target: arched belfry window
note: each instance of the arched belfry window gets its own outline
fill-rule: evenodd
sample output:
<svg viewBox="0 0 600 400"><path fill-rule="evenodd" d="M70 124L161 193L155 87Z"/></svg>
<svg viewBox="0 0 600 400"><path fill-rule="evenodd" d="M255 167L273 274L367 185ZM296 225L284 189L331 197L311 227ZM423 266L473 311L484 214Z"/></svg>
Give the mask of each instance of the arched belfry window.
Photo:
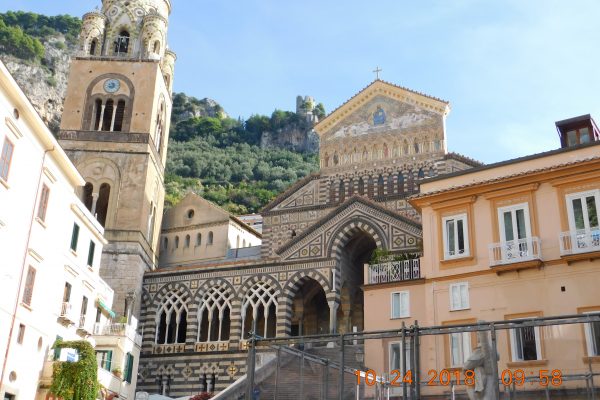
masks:
<svg viewBox="0 0 600 400"><path fill-rule="evenodd" d="M249 332L254 331L258 335L265 337L275 337L276 325L277 301L275 288L271 287L268 283L260 281L256 283L247 293L242 306L242 322L243 336L248 337Z"/></svg>
<svg viewBox="0 0 600 400"><path fill-rule="evenodd" d="M394 192L394 176L393 174L389 174L387 178L388 194L393 194Z"/></svg>
<svg viewBox="0 0 600 400"><path fill-rule="evenodd" d="M119 56L128 54L130 41L130 35L128 31L124 30L120 32L115 41L115 55Z"/></svg>
<svg viewBox="0 0 600 400"><path fill-rule="evenodd" d="M226 287L221 286L217 286L212 288L203 296L198 313L199 319L198 323L199 327L197 340L200 342L223 341L229 340L230 334L230 323L231 306L230 302L231 296Z"/></svg>
<svg viewBox="0 0 600 400"><path fill-rule="evenodd" d="M382 175L379 175L377 186L377 196L379 197L383 197L384 195L384 179Z"/></svg>
<svg viewBox="0 0 600 400"><path fill-rule="evenodd" d="M405 188L404 177L401 171L398 175L398 193L402 195L404 195L405 191Z"/></svg>
<svg viewBox="0 0 600 400"><path fill-rule="evenodd" d="M94 103L92 124L91 129L95 131L100 131L119 132L123 131L123 125L126 108L126 100L120 98L115 104L115 100L111 99L104 100L100 99L96 99Z"/></svg>
<svg viewBox="0 0 600 400"><path fill-rule="evenodd" d="M98 43L97 39L93 39L90 44L89 53L89 54L93 56L96 55L96 51L98 44Z"/></svg>
<svg viewBox="0 0 600 400"><path fill-rule="evenodd" d="M99 223L104 227L106 222L108 211L110 197L110 193L111 189L110 185L106 183L102 183L99 189L98 198L96 205L96 217Z"/></svg>
<svg viewBox="0 0 600 400"><path fill-rule="evenodd" d="M112 99L108 99L105 104L102 115L102 131L112 131L112 119L114 108L114 102Z"/></svg>
<svg viewBox="0 0 600 400"><path fill-rule="evenodd" d="M162 148L162 138L164 129L165 111L165 105L162 101L158 112L156 117L155 138L154 136L155 146L160 155L161 154Z"/></svg>
<svg viewBox="0 0 600 400"><path fill-rule="evenodd" d="M90 211L92 210L93 202L93 184L87 182L83 188L82 197L82 201L87 209Z"/></svg>
<svg viewBox="0 0 600 400"><path fill-rule="evenodd" d="M345 200L345 185L343 180L341 180L339 186L339 199L340 203L343 203Z"/></svg>
<svg viewBox="0 0 600 400"><path fill-rule="evenodd" d="M364 195L364 181L362 177L360 177L358 183L358 192L360 196Z"/></svg>
<svg viewBox="0 0 600 400"><path fill-rule="evenodd" d="M157 318L156 343L159 344L185 343L186 339L187 321L187 317L188 311L186 303L186 298L179 293L175 292L171 292L166 295L158 311Z"/></svg>
<svg viewBox="0 0 600 400"><path fill-rule="evenodd" d="M160 41L156 40L154 43L153 48L153 53L158 54L160 53Z"/></svg>
<svg viewBox="0 0 600 400"><path fill-rule="evenodd" d="M208 236L207 244L210 245L212 245L213 244L214 236L212 231L209 231Z"/></svg>

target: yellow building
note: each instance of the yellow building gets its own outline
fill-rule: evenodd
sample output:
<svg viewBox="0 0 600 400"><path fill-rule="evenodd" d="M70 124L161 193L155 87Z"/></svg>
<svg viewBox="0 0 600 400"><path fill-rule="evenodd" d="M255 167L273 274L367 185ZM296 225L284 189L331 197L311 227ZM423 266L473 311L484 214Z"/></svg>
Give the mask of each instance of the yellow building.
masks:
<svg viewBox="0 0 600 400"><path fill-rule="evenodd" d="M365 310L384 310L365 314L365 330L398 329L403 322L407 325L434 326L579 314L600 311L600 297L597 286L600 281L600 235L597 212L600 207L600 145L597 126L588 115L556 123L563 144L560 149L427 179L421 185L421 193L411 198L410 202L422 215L423 255L420 261L420 275L413 279L405 274L391 275L391 264L365 265ZM560 371L562 375L586 374L600 363L600 321L587 324L516 328L497 332L498 371L522 369L526 376L539 376L540 371ZM424 380L429 371L460 370L477 343L474 333L463 333L422 337L420 344L420 373ZM398 339L368 341L365 347L365 365L384 373L398 368ZM563 383L563 388L585 387L585 380Z"/></svg>

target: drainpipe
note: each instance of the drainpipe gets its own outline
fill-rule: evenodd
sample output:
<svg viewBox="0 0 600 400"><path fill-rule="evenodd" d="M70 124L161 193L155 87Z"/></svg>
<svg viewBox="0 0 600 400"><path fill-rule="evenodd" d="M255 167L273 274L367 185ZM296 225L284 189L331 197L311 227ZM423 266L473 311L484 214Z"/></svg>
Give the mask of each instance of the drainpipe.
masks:
<svg viewBox="0 0 600 400"><path fill-rule="evenodd" d="M18 308L19 300L21 296L21 292L23 277L25 270L27 256L33 223L35 218L35 212L38 201L38 197L40 192L40 185L47 154L55 150L55 145L51 148L45 150L43 156L40 168L34 201L32 209L26 243L24 251L22 265L19 278L18 289L14 305L6 349L0 377L0 392L2 392L6 367L10 351L10 349Z"/></svg>

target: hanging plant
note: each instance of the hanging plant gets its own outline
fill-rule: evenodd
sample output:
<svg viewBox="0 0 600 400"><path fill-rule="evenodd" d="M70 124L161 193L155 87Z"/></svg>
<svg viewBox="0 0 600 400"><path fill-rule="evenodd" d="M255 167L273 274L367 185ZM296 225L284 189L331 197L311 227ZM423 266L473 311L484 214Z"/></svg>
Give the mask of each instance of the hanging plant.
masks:
<svg viewBox="0 0 600 400"><path fill-rule="evenodd" d="M79 358L78 362L67 362L55 361L53 367L52 384L51 382L50 393L56 397L65 400L95 400L99 390L99 385L97 375L97 363L94 349L90 343L86 341L64 341L57 340L52 347L54 349L73 349L77 351Z"/></svg>

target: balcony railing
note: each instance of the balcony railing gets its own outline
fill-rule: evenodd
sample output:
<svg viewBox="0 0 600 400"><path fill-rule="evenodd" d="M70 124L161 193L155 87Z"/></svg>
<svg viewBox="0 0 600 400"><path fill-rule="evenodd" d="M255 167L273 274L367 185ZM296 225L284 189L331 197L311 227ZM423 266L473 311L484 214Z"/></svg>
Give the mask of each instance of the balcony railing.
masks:
<svg viewBox="0 0 600 400"><path fill-rule="evenodd" d="M368 266L368 284L375 284L391 282L397 282L413 280L421 278L420 269L420 260L419 258L401 261L394 261L378 264L373 264Z"/></svg>
<svg viewBox="0 0 600 400"><path fill-rule="evenodd" d="M522 262L541 259L541 240L537 237L531 237L516 240L491 244L489 248L490 266L495 266Z"/></svg>
<svg viewBox="0 0 600 400"><path fill-rule="evenodd" d="M563 232L559 234L560 252L561 255L568 255L591 252L600 251L600 229L595 229L593 230L580 230Z"/></svg>
<svg viewBox="0 0 600 400"><path fill-rule="evenodd" d="M111 336L124 336L132 340L137 344L141 346L142 340L142 336L131 326L125 323L121 323L103 324L96 323L94 326L93 334L98 336L102 335Z"/></svg>
<svg viewBox="0 0 600 400"><path fill-rule="evenodd" d="M77 320L72 311L72 305L68 302L64 302L61 304L61 308L59 316L59 320L66 322L70 324L74 324Z"/></svg>

